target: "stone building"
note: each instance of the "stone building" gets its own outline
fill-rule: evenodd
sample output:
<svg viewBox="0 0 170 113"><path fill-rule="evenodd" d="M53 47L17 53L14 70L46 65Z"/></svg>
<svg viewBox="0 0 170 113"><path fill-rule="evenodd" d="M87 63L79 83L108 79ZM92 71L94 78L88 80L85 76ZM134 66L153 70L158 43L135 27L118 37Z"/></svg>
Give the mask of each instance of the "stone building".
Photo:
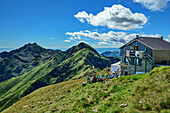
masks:
<svg viewBox="0 0 170 113"><path fill-rule="evenodd" d="M160 65L170 65L170 43L164 40L163 41L163 37L159 38L149 37L139 37L137 34L137 37L124 45L121 47L120 47L121 65L121 69L122 75L128 75L140 73L144 73L148 72L153 69L153 67Z"/></svg>

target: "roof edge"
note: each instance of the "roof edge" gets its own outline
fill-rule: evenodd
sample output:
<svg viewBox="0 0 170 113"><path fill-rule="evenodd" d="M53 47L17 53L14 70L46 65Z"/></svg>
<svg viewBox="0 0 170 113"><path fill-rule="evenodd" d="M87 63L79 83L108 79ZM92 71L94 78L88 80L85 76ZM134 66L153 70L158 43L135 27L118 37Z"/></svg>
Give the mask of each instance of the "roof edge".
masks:
<svg viewBox="0 0 170 113"><path fill-rule="evenodd" d="M137 38L134 39L128 42L119 48L120 49L127 45L128 45L134 42L134 40L135 42Z"/></svg>

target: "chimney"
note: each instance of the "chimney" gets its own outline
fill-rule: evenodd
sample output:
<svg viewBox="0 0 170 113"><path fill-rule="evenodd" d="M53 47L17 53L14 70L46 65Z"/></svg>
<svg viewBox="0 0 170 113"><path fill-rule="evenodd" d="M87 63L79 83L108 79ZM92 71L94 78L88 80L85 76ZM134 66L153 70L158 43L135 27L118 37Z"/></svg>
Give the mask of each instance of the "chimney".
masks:
<svg viewBox="0 0 170 113"><path fill-rule="evenodd" d="M139 38L139 35L136 35L136 38Z"/></svg>
<svg viewBox="0 0 170 113"><path fill-rule="evenodd" d="M163 36L161 36L162 41L163 40Z"/></svg>

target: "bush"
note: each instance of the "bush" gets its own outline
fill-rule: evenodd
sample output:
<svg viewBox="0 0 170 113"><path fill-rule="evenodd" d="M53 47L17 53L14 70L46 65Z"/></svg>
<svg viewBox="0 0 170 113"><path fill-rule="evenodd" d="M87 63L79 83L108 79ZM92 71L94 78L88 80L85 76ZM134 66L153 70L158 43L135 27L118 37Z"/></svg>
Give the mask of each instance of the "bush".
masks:
<svg viewBox="0 0 170 113"><path fill-rule="evenodd" d="M160 102L159 104L161 108L168 109L170 109L170 103L166 102Z"/></svg>
<svg viewBox="0 0 170 113"><path fill-rule="evenodd" d="M113 110L112 113L118 113L122 112L122 108L117 108Z"/></svg>
<svg viewBox="0 0 170 113"><path fill-rule="evenodd" d="M111 95L108 93L101 93L101 97L104 97L106 98Z"/></svg>
<svg viewBox="0 0 170 113"><path fill-rule="evenodd" d="M82 108L83 106L85 108L90 106L90 104L86 102L83 102L82 104Z"/></svg>

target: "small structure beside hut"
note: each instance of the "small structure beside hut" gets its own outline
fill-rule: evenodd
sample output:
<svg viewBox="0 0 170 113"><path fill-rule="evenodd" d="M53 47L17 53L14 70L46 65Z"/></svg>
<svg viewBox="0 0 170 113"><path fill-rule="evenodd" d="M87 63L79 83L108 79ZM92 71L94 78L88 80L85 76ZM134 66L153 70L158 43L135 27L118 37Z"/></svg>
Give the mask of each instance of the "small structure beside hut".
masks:
<svg viewBox="0 0 170 113"><path fill-rule="evenodd" d="M121 61L118 62L114 64L111 64L111 74L112 76L114 72L117 71L118 67L120 70L121 62Z"/></svg>
<svg viewBox="0 0 170 113"><path fill-rule="evenodd" d="M121 74L123 75L127 75L145 73L150 71L154 68L153 67L160 65L170 65L170 43L164 40L163 41L163 37L159 38L149 37L140 37L138 34L137 37L124 45L121 47L120 47L121 65Z"/></svg>

